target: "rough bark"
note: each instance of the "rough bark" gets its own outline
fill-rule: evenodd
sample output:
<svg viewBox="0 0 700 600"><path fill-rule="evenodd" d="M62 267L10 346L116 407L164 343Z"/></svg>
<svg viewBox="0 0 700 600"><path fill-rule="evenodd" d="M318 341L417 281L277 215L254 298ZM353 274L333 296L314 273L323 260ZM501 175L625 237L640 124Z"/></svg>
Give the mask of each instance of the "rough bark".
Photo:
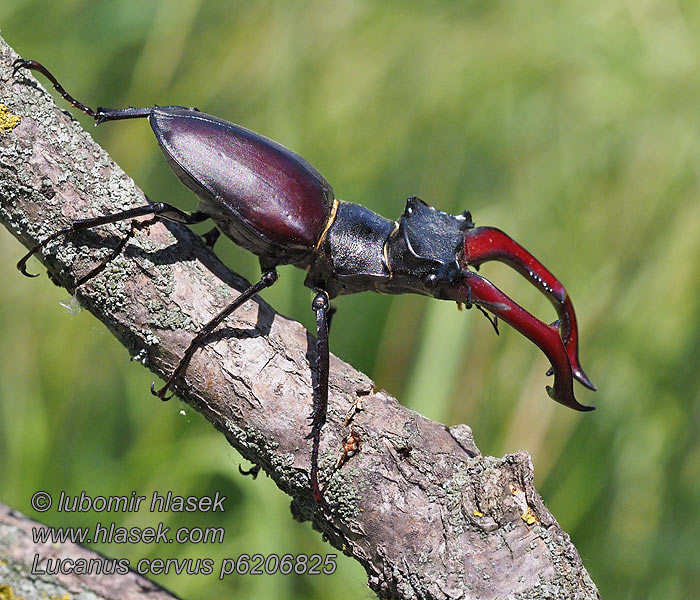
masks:
<svg viewBox="0 0 700 600"><path fill-rule="evenodd" d="M563 598L594 599L599 595L570 539L544 505L533 485L533 467L525 451L500 458L481 456L466 425L446 428L405 408L384 392L375 390L371 379L331 356L329 415L322 434L320 465L326 503L318 506L311 498L309 482L310 442L305 438L312 401L310 359L314 357L312 336L299 324L282 317L261 300L247 303L194 359L176 388L177 394L206 417L244 457L262 466L292 501L294 517L310 521L335 546L357 559L367 570L370 587L385 598ZM136 359L161 377L170 374L196 330L229 302L247 283L228 269L187 228L157 222L137 230L124 249L100 273L76 289L76 282L113 250L130 229L126 224L107 226L67 239L40 256L53 280L75 294L80 302L108 327ZM10 72L15 53L0 39L0 101L22 119L14 128L7 118L0 136L0 220L28 248L76 218L105 214L146 203L143 193L72 118L57 108L50 96L25 72L15 82ZM344 438L352 432L360 438L360 452L335 469Z"/></svg>
<svg viewBox="0 0 700 600"><path fill-rule="evenodd" d="M177 598L156 584L138 575L132 571L126 574L104 574L113 569L112 561L95 552L69 542L58 544L51 543L35 544L32 537L32 529L45 526L0 503L0 588L0 600L45 600L49 598L89 597L98 600L177 600ZM57 560L70 560L72 565L81 560L102 565L105 570L102 574L82 575L74 573L51 575L32 574L32 568L37 554L44 560L38 570L46 569L46 558L56 564Z"/></svg>

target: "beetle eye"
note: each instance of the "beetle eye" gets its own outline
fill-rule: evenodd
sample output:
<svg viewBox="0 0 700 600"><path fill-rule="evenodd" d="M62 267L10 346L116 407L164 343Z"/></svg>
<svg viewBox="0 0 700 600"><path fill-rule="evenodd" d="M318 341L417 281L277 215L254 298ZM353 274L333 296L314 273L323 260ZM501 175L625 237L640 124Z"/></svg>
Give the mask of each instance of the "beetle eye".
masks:
<svg viewBox="0 0 700 600"><path fill-rule="evenodd" d="M432 288L436 287L439 278L438 277L435 273L431 273L427 275L426 275L423 280L424 284L427 288Z"/></svg>

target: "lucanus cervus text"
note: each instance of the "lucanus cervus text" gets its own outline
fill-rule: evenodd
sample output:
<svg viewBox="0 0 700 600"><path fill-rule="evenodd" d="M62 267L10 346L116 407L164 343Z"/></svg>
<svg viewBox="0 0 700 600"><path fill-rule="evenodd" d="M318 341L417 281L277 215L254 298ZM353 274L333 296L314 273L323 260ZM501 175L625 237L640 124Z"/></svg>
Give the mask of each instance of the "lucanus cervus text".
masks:
<svg viewBox="0 0 700 600"><path fill-rule="evenodd" d="M188 225L211 219L217 226L205 239L212 246L220 231L259 257L262 276L196 334L176 369L161 389L151 391L162 399L207 336L248 299L277 281L276 266L289 263L307 270L305 285L315 291L312 307L316 314L318 363L311 420L311 485L316 501L322 498L318 480L318 454L320 434L326 415L328 391L330 299L343 294L372 291L394 294L415 293L453 301L494 314L494 328L500 318L539 346L550 361L555 383L546 390L555 401L582 412L594 408L578 403L573 394L573 378L592 390L596 389L581 368L578 357L578 332L573 306L563 285L531 254L502 231L491 227L476 227L468 210L456 216L439 210L412 196L398 221L389 220L360 205L337 200L329 183L306 160L279 144L245 128L189 108L178 106L114 109L100 107L94 110L72 98L44 66L35 61L19 59L14 63L14 73L25 67L42 73L68 102L98 122L147 117L171 168L199 198L199 210L190 214L161 202L95 218L77 220L31 249L18 263L19 270L27 276L26 261L50 241L66 234L148 214ZM530 280L553 304L560 319L551 325L538 320L475 271L482 263L493 260L505 262Z"/></svg>

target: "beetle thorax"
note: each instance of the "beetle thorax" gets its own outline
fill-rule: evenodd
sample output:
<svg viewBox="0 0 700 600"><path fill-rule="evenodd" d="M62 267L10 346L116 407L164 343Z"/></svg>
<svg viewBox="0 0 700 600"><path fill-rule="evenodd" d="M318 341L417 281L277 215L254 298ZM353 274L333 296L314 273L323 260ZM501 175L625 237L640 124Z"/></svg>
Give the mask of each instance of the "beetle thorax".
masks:
<svg viewBox="0 0 700 600"><path fill-rule="evenodd" d="M409 198L404 213L398 222L389 220L362 206L340 201L336 216L317 251L305 283L308 287L326 289L331 297L364 291L374 291L393 294L412 293L441 297L440 288L460 279L462 271L458 258L463 251L464 231L474 226L468 213L456 216L434 209L417 198Z"/></svg>

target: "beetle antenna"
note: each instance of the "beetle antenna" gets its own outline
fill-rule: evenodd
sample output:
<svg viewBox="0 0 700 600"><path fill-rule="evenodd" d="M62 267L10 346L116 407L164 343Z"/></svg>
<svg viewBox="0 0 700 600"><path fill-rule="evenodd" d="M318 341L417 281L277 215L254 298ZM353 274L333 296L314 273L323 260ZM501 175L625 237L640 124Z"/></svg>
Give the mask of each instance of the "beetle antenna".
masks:
<svg viewBox="0 0 700 600"><path fill-rule="evenodd" d="M496 335L500 335L498 327L498 316L492 316L483 308L479 304L475 304L475 306L487 319L491 324L496 334Z"/></svg>

